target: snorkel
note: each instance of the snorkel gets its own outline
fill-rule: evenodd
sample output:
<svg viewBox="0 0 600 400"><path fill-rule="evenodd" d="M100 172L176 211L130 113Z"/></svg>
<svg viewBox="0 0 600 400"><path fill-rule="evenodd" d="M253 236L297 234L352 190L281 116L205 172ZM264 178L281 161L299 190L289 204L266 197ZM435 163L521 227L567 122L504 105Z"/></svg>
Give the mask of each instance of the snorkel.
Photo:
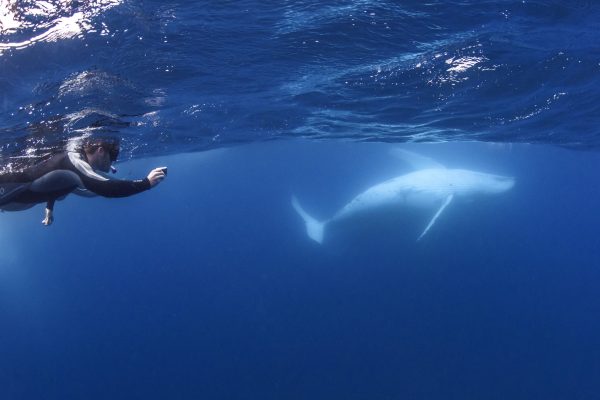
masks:
<svg viewBox="0 0 600 400"><path fill-rule="evenodd" d="M116 162L118 156L120 151L120 145L118 141L114 141L114 142L106 144L104 144L105 150L109 152L110 160L111 164L109 168L110 170L113 174L117 173L117 170L112 164Z"/></svg>

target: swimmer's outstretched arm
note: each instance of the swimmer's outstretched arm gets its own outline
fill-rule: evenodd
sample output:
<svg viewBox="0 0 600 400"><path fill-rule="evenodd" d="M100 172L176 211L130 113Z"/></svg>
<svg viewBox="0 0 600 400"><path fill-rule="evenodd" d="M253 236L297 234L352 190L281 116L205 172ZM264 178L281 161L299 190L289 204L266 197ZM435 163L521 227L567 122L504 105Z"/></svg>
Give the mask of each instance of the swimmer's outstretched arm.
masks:
<svg viewBox="0 0 600 400"><path fill-rule="evenodd" d="M149 180L151 187L155 186L159 183L166 177L166 173L167 169L166 167L160 167L154 169L148 174L147 179Z"/></svg>
<svg viewBox="0 0 600 400"><path fill-rule="evenodd" d="M165 177L166 167L152 169L146 178L138 180L98 179L92 176L80 175L84 188L95 194L105 197L128 197L152 188L162 181Z"/></svg>

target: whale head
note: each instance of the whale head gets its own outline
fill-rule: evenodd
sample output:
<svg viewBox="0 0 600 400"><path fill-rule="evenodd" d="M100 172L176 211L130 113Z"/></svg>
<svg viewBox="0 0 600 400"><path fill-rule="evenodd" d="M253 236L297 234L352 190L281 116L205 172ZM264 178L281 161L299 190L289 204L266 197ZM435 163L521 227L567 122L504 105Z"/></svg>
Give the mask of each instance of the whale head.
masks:
<svg viewBox="0 0 600 400"><path fill-rule="evenodd" d="M500 194L509 190L514 186L516 180L512 177L504 176L468 170L457 169L449 171L451 183L455 188L455 193L465 195L473 195L477 194L488 195Z"/></svg>
<svg viewBox="0 0 600 400"><path fill-rule="evenodd" d="M488 194L497 194L505 192L513 188L515 181L514 177L509 177L505 176L489 174L481 174L480 183L480 188L483 193Z"/></svg>

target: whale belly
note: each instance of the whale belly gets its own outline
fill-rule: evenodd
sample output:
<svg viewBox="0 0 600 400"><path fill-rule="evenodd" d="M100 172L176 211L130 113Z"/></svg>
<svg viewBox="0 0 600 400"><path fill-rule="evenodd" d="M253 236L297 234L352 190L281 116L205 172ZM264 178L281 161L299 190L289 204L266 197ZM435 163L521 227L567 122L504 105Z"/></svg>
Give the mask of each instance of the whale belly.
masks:
<svg viewBox="0 0 600 400"><path fill-rule="evenodd" d="M401 200L395 191L384 188L377 187L366 191L354 198L333 216L332 220L338 220L347 218L355 215L373 211L397 203Z"/></svg>
<svg viewBox="0 0 600 400"><path fill-rule="evenodd" d="M440 194L432 192L407 192L404 197L404 203L407 207L420 208L433 208L439 206L440 201L447 197L447 195Z"/></svg>

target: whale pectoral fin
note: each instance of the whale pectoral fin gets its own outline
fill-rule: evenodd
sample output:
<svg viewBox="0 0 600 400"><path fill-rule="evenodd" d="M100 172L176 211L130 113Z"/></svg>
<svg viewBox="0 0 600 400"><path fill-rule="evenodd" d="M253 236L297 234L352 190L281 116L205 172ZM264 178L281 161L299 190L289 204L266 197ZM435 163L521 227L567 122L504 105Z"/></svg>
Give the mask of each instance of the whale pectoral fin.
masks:
<svg viewBox="0 0 600 400"><path fill-rule="evenodd" d="M418 238L417 241L421 239L428 231L434 224L437 219L441 214L445 208L449 205L453 198L453 194L450 194L445 200L444 202L433 217L423 232Z"/></svg>

